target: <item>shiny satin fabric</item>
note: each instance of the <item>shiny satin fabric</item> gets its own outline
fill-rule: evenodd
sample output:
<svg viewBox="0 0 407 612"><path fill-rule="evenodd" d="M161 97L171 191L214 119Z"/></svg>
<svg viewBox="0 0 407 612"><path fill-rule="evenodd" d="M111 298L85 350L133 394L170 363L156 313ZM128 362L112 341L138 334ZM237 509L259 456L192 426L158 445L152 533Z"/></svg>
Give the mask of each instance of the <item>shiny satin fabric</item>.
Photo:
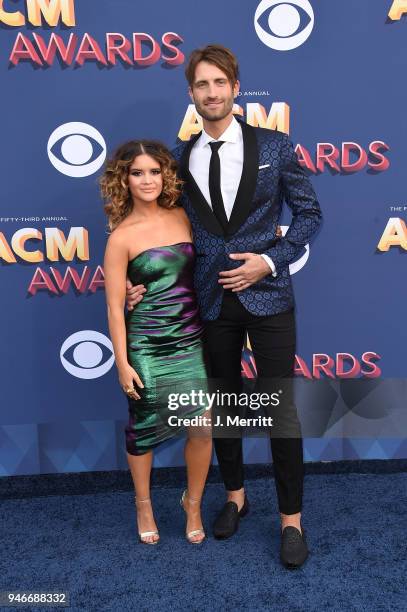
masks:
<svg viewBox="0 0 407 612"><path fill-rule="evenodd" d="M202 339L203 328L200 320L193 282L195 255L194 245L188 241L174 244L146 249L128 263L128 277L134 285L143 284L146 288L142 301L131 311L126 313L126 329L128 361L139 375L144 385L144 389L137 389L141 399L135 400L128 397L129 409L129 422L125 429L127 453L135 455L143 454L181 431L181 427L174 425L174 419L167 420L172 416L189 418L205 413L205 405L193 403L170 410L168 399L169 394L189 393L193 390L206 389L206 374L203 356Z"/></svg>

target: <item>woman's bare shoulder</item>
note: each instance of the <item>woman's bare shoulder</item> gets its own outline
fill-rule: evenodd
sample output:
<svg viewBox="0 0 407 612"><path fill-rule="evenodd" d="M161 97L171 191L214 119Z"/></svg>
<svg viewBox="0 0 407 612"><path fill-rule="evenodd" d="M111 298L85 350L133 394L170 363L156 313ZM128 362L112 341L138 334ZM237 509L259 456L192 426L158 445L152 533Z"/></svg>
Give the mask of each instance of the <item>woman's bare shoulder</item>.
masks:
<svg viewBox="0 0 407 612"><path fill-rule="evenodd" d="M113 248L127 249L131 241L131 237L137 236L137 223L129 223L124 220L119 224L118 224L110 234L107 243L108 247Z"/></svg>

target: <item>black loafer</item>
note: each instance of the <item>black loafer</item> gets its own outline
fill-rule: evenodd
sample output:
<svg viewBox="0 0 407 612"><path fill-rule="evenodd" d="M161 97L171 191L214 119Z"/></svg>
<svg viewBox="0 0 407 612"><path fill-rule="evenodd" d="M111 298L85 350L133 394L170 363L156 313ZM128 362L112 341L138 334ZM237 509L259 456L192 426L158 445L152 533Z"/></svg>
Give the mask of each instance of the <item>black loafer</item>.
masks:
<svg viewBox="0 0 407 612"><path fill-rule="evenodd" d="M300 567L304 563L308 556L308 551L304 529L302 527L302 534L296 527L288 526L283 529L282 535L280 553L280 558L283 565L288 569L295 569Z"/></svg>
<svg viewBox="0 0 407 612"><path fill-rule="evenodd" d="M249 508L249 503L247 497L245 496L243 505L240 512L236 503L232 501L226 502L216 519L213 526L213 534L216 539L226 539L232 536L237 531L240 519L247 515Z"/></svg>

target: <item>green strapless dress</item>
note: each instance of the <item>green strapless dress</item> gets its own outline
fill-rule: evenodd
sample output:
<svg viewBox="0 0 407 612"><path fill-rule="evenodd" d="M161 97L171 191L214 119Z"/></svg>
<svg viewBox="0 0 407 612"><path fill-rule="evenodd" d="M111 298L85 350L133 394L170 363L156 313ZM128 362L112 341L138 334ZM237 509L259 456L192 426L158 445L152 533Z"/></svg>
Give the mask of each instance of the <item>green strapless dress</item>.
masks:
<svg viewBox="0 0 407 612"><path fill-rule="evenodd" d="M142 454L180 432L181 426L174 424L175 418L194 417L205 413L204 404L195 400L188 404L174 409L175 402L168 403L169 393L191 393L191 389L207 391L207 383L202 341L203 326L200 320L193 280L195 260L195 249L192 243L183 242L175 244L147 249L131 260L128 265L128 276L133 284L143 284L146 288L142 301L126 315L127 347L128 361L137 372L145 387L138 390L141 399L135 400L128 397L129 411L129 422L125 429L127 453L134 455Z"/></svg>

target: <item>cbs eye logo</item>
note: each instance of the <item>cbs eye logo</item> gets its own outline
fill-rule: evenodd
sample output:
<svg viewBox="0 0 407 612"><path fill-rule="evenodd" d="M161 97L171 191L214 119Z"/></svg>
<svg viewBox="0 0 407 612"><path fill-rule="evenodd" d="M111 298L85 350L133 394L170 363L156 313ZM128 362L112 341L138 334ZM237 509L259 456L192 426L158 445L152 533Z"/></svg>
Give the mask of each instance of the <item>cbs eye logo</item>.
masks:
<svg viewBox="0 0 407 612"><path fill-rule="evenodd" d="M47 145L47 151L49 159L53 166L61 173L74 178L80 178L88 176L96 172L102 165L106 157L106 144L104 139L100 132L90 125L82 122L71 122L62 125L55 129L49 138ZM96 158L92 160L92 157L97 154Z"/></svg>
<svg viewBox="0 0 407 612"><path fill-rule="evenodd" d="M62 365L68 373L78 378L89 380L100 377L107 373L113 365L114 361L113 347L111 341L104 335L98 332L91 330L84 330L75 333L68 337L63 343L60 350L60 357Z"/></svg>
<svg viewBox="0 0 407 612"><path fill-rule="evenodd" d="M254 20L255 31L262 42L270 48L280 51L285 51L294 49L300 46L307 40L311 33L314 25L314 12L309 0L292 0L289 2L281 2L281 0L262 0L258 6L255 13ZM269 27L267 32L263 26ZM304 27L304 21L309 20Z"/></svg>

